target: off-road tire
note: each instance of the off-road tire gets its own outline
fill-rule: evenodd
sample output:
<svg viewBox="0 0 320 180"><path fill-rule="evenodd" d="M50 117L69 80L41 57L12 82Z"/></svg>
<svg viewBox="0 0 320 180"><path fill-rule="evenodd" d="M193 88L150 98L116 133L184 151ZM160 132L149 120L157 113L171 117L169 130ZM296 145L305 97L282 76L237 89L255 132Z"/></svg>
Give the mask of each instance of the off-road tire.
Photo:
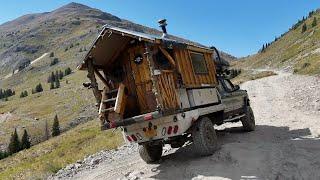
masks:
<svg viewBox="0 0 320 180"><path fill-rule="evenodd" d="M243 129L248 132L256 130L255 129L255 118L251 107L249 106L247 106L246 114L242 119L241 117L242 126L243 124Z"/></svg>
<svg viewBox="0 0 320 180"><path fill-rule="evenodd" d="M192 134L194 151L197 155L204 156L212 155L219 147L217 137L212 121L207 117L203 117L197 121L193 128Z"/></svg>
<svg viewBox="0 0 320 180"><path fill-rule="evenodd" d="M139 145L139 153L141 158L147 163L153 163L161 159L163 147L160 143L160 145L156 145L144 144L143 145Z"/></svg>

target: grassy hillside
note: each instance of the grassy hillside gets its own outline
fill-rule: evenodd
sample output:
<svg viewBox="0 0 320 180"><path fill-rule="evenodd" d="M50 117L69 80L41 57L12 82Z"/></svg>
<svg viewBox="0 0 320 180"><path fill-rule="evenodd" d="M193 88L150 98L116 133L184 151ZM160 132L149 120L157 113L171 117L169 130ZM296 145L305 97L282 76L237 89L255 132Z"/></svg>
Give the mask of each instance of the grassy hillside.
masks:
<svg viewBox="0 0 320 180"><path fill-rule="evenodd" d="M291 70L295 73L304 74L319 74L320 72L320 11L318 10L313 13L311 13L309 17L299 23L280 38L275 41L262 52L256 54L242 59L236 66L238 67L250 69L251 68L272 68L287 69ZM312 27L312 22L315 17L317 21L317 25L314 27ZM302 32L302 28L305 23L308 29L304 32Z"/></svg>
<svg viewBox="0 0 320 180"><path fill-rule="evenodd" d="M119 134L119 131L114 132L110 131L100 131L98 122L95 121L94 123L90 122L83 124L59 136L39 144L0 161L0 179L44 179L52 174L56 173L60 169L64 167L68 164L73 163L85 156L90 155L101 150L117 148L122 142L122 138Z"/></svg>

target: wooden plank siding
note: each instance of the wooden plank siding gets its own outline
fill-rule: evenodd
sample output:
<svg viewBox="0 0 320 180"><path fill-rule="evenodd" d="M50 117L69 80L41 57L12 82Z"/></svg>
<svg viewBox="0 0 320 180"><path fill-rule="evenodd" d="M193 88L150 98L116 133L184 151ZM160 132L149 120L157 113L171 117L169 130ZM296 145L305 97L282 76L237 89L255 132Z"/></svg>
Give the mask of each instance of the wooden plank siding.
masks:
<svg viewBox="0 0 320 180"><path fill-rule="evenodd" d="M217 82L215 74L216 72L214 62L211 57L211 53L205 52L201 52L204 56L205 57L205 61L208 71L208 73L200 74L196 74L194 73L192 64L190 54L191 51L187 49L175 49L174 52L175 59L177 63L177 68L179 73L181 74L183 83L184 83L184 86L192 88L193 87L200 87L202 83L203 84L208 84L213 85L213 86L217 84Z"/></svg>

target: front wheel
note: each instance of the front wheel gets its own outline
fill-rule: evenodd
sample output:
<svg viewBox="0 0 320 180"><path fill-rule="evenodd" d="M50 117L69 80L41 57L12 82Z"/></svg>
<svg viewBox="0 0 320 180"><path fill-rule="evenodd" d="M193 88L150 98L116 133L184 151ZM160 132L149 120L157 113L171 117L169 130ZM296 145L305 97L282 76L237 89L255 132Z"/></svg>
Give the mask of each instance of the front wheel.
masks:
<svg viewBox="0 0 320 180"><path fill-rule="evenodd" d="M250 131L254 131L255 129L255 118L251 107L249 106L247 106L247 108L246 115L242 118L241 119L241 120L243 127L244 130L249 132Z"/></svg>
<svg viewBox="0 0 320 180"><path fill-rule="evenodd" d="M197 154L201 156L206 156L211 155L219 148L218 144L217 137L213 124L211 121L208 117L203 117L197 121L193 128L192 134L193 140L194 149Z"/></svg>
<svg viewBox="0 0 320 180"><path fill-rule="evenodd" d="M139 153L141 158L147 163L152 163L157 161L161 159L163 147L161 144L158 145L144 144L143 145L139 145Z"/></svg>

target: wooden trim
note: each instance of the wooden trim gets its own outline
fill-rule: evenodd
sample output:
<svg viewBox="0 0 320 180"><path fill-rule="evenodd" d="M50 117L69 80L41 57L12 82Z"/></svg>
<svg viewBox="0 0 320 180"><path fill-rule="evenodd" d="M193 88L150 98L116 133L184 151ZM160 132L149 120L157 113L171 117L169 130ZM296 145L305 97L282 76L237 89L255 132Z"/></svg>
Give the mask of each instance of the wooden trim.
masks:
<svg viewBox="0 0 320 180"><path fill-rule="evenodd" d="M118 91L115 104L114 111L119 114L120 114L121 117L123 117L123 114L125 110L125 106L127 95L126 97L125 90L125 85L122 83L120 83L118 90Z"/></svg>
<svg viewBox="0 0 320 180"><path fill-rule="evenodd" d="M168 52L160 46L159 47L160 51L164 54L169 61L173 67L174 69L176 66L176 64L174 60Z"/></svg>
<svg viewBox="0 0 320 180"><path fill-rule="evenodd" d="M198 52L203 53L211 53L212 55L213 51L214 50L202 48L188 45L187 48L189 50Z"/></svg>
<svg viewBox="0 0 320 180"><path fill-rule="evenodd" d="M96 79L95 76L95 72L94 74L95 70L93 64L93 60L91 59L87 61L88 72L87 77L90 79L93 93L96 99L96 102L99 103L101 102L101 98L102 98L101 92L98 88L98 84Z"/></svg>
<svg viewBox="0 0 320 180"><path fill-rule="evenodd" d="M97 75L106 87L108 87L108 89L110 89L109 85L107 81L101 74L97 69L94 69L95 74Z"/></svg>
<svg viewBox="0 0 320 180"><path fill-rule="evenodd" d="M208 64L206 60L205 53L197 52L188 50L188 54L190 61L193 73L195 74L193 75L209 75L209 69L207 64ZM200 73L196 73L194 69L194 67L192 61L191 53L200 54L204 57L204 61L206 69L207 72Z"/></svg>

